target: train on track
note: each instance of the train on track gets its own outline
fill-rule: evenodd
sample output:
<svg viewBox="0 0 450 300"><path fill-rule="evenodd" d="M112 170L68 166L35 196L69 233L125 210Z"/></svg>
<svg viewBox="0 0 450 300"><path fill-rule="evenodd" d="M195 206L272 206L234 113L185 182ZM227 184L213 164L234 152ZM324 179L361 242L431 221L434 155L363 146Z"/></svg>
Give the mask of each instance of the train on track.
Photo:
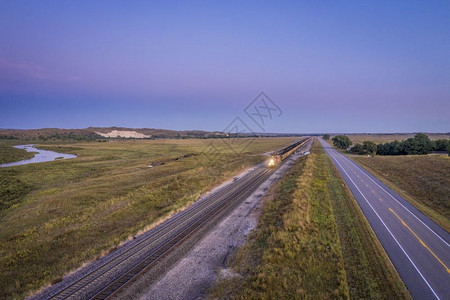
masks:
<svg viewBox="0 0 450 300"><path fill-rule="evenodd" d="M301 147L307 140L308 139L303 139L301 140L296 142L280 150L271 156L267 163L269 167L272 167L277 165L282 162L282 161Z"/></svg>

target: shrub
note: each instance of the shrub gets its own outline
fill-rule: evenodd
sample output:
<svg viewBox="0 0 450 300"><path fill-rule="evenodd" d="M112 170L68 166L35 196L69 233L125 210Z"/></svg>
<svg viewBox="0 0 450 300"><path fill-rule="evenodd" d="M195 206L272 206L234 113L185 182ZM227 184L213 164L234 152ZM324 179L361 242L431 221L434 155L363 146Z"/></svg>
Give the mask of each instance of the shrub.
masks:
<svg viewBox="0 0 450 300"><path fill-rule="evenodd" d="M332 140L334 145L338 148L343 149L347 149L348 147L352 145L352 143L349 137L344 135L336 135Z"/></svg>

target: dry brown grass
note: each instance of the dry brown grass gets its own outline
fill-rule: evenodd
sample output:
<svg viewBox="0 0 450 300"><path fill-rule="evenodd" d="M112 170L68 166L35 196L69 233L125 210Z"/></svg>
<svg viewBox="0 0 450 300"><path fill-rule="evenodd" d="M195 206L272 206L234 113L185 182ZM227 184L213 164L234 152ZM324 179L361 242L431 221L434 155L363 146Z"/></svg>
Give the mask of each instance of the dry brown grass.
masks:
<svg viewBox="0 0 450 300"><path fill-rule="evenodd" d="M28 293L56 280L68 272L108 251L124 240L191 202L214 186L229 178L244 168L263 159L262 153L284 146L299 138L263 138L254 140L243 153L234 153L220 140L172 140L122 141L102 143L92 142L50 144L45 147L65 153L77 153L79 158L36 164L31 164L0 169L0 194L16 192L4 208L0 210L0 298L21 298ZM209 156L200 153L212 142L219 155ZM147 166L157 161L165 164L151 168Z"/></svg>
<svg viewBox="0 0 450 300"><path fill-rule="evenodd" d="M291 299L308 297L313 298L348 298L348 291L346 278L340 246L331 206L330 199L324 194L326 179L321 173L321 166L316 162L317 150L317 145L308 158L302 158L289 170L275 190L275 197L266 201L257 229L250 236L250 240L236 255L232 268L243 276L221 282L212 290L211 297L249 299Z"/></svg>
<svg viewBox="0 0 450 300"><path fill-rule="evenodd" d="M210 298L265 299L326 299L335 298L406 299L410 298L408 292L356 203L339 174L316 140L311 155L298 161L276 186L271 189L273 196L267 197L258 226L250 235L246 244L238 250L229 263L229 268L239 275L231 278L221 278L211 291Z"/></svg>
<svg viewBox="0 0 450 300"><path fill-rule="evenodd" d="M450 158L446 155L436 155L416 156L380 156L372 157L352 156L353 159L362 165L392 188L397 191L420 210L448 231L450 231Z"/></svg>
<svg viewBox="0 0 450 300"><path fill-rule="evenodd" d="M356 201L336 168L327 156L327 169L331 176L328 185L328 189L333 207L335 218L338 228L345 268L347 275L350 297L356 299L410 299L410 296L404 284L370 226Z"/></svg>

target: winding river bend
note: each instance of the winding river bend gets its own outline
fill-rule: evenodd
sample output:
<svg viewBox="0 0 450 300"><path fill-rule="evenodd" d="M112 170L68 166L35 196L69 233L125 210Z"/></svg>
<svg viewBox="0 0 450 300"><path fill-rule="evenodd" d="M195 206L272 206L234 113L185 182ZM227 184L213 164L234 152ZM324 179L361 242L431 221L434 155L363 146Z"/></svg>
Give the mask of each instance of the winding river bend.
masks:
<svg viewBox="0 0 450 300"><path fill-rule="evenodd" d="M33 158L9 163L1 164L0 167L6 167L19 165L23 165L32 163L36 163L52 161L58 159L68 159L77 157L76 155L70 154L60 153L48 150L43 150L35 148L33 143L27 145L18 145L14 146L14 148L27 150L25 151L30 152L37 152Z"/></svg>

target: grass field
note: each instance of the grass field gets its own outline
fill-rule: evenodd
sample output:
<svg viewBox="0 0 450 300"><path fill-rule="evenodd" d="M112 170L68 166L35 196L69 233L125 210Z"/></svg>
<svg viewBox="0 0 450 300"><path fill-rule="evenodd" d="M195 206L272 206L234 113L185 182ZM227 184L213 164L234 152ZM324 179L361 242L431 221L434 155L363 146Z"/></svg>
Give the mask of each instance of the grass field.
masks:
<svg viewBox="0 0 450 300"><path fill-rule="evenodd" d="M450 231L450 158L446 155L430 155L424 156L378 156L372 157L352 156L353 159L362 165L384 182L399 193L420 210L448 231Z"/></svg>
<svg viewBox="0 0 450 300"><path fill-rule="evenodd" d="M1 198L0 217L0 298L21 298L76 268L84 262L94 259L114 247L122 241L196 199L200 195L247 166L263 159L262 153L277 149L299 138L262 138L253 140L239 139L239 142L251 142L243 153L235 153L221 140L173 140L121 141L101 143L90 142L38 145L38 147L55 150L60 152L77 154L79 158L4 168L0 168L0 194ZM201 154L206 149L209 155ZM9 142L1 141L2 146Z"/></svg>
<svg viewBox="0 0 450 300"><path fill-rule="evenodd" d="M318 299L341 298L402 299L410 297L405 287L364 217L357 204L320 144L316 141L309 156L298 161L276 186L272 188L267 198L257 228L250 233L247 243L239 249L230 260L228 267L240 275L219 280L211 291L210 298L265 299Z"/></svg>
<svg viewBox="0 0 450 300"><path fill-rule="evenodd" d="M13 148L12 146L17 144L17 141L0 141L0 164L18 161L32 158L35 154L25 151L27 150Z"/></svg>

